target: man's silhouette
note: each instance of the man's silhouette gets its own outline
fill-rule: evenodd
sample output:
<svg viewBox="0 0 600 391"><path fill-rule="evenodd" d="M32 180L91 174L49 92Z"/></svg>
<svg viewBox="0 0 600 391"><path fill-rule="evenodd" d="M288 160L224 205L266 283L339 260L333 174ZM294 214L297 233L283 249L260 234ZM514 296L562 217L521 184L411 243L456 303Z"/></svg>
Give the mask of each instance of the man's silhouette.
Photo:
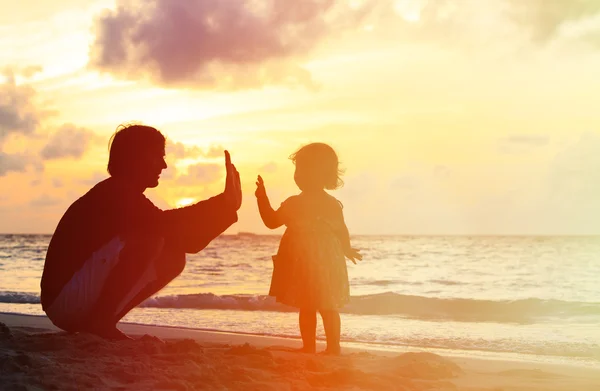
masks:
<svg viewBox="0 0 600 391"><path fill-rule="evenodd" d="M162 211L143 195L145 189L156 187L162 170L166 168L165 158L165 137L156 129L148 126L132 125L119 128L111 140L108 168L110 177L96 185L70 206L60 221L49 244L41 282L41 301L43 309L54 324L62 330L91 332L106 338L127 338L116 326L119 320L133 308L165 286L184 270L186 253L197 253L237 221L237 211L241 205L241 191L239 174L230 160L229 153L225 150L226 182L224 192L207 200L183 208Z"/></svg>

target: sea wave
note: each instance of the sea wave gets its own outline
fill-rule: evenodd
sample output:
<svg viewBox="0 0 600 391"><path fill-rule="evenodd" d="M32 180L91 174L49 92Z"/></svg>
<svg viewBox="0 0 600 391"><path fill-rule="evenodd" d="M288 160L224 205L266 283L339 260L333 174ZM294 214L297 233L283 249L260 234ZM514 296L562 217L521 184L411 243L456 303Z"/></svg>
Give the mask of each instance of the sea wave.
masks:
<svg viewBox="0 0 600 391"><path fill-rule="evenodd" d="M13 292L0 292L0 303L25 304L40 304L40 299L39 295L33 293Z"/></svg>
<svg viewBox="0 0 600 391"><path fill-rule="evenodd" d="M408 295L389 292L374 295L353 296L350 301L340 312L350 314L399 316L407 318L441 321L491 322L510 323L533 323L548 318L560 318L567 319L575 317L600 316L600 303L573 302L556 300L545 300L534 298L508 301L478 300L458 298L451 299ZM195 294L160 296L148 299L140 306L151 308L176 308L254 311L290 312L298 311L296 309L277 302L273 297L261 295L217 295L210 293L198 293ZM39 304L40 300L38 294L15 292L0 292L0 303Z"/></svg>

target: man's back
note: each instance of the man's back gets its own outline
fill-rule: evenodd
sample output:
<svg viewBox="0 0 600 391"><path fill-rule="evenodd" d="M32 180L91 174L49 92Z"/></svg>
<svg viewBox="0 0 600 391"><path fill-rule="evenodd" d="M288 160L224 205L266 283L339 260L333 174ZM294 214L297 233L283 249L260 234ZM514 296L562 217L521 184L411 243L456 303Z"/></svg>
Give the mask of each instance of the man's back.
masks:
<svg viewBox="0 0 600 391"><path fill-rule="evenodd" d="M136 193L125 184L112 177L99 183L70 206L60 221L51 240L47 253L41 283L41 297L43 309L50 306L63 287L82 266L87 259L99 248L117 236L124 234L133 211L142 208L151 214L153 210L160 212L142 193Z"/></svg>

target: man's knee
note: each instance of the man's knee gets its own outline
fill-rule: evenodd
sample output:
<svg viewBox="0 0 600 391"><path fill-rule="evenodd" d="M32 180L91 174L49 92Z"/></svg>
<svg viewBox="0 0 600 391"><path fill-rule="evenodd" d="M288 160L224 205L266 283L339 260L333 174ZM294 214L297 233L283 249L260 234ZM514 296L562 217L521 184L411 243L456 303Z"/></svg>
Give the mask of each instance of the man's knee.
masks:
<svg viewBox="0 0 600 391"><path fill-rule="evenodd" d="M131 235L125 238L125 244L119 256L120 260L119 264L126 268L129 265L137 270L142 270L151 262L161 255L163 251L165 243L164 239L161 237Z"/></svg>
<svg viewBox="0 0 600 391"><path fill-rule="evenodd" d="M166 279L173 279L182 273L185 267L186 263L186 257L184 252L172 249L168 245L163 248L161 255L157 258L156 263L156 270L160 276Z"/></svg>
<svg viewBox="0 0 600 391"><path fill-rule="evenodd" d="M174 254L171 256L172 264L172 269L174 276L175 277L181 274L185 268L186 264L186 258L185 253L176 253L178 254Z"/></svg>

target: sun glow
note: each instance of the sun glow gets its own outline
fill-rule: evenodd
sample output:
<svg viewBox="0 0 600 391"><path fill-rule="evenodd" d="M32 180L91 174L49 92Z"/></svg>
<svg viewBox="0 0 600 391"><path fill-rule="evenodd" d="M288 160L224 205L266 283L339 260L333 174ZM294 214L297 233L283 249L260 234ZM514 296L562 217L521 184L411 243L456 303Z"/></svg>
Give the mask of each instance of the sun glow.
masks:
<svg viewBox="0 0 600 391"><path fill-rule="evenodd" d="M179 208L187 206L192 204L196 201L195 198L189 197L186 197L179 199L175 204L177 208Z"/></svg>
<svg viewBox="0 0 600 391"><path fill-rule="evenodd" d="M394 5L395 11L406 21L411 23L415 23L420 22L422 5L420 1L410 0L397 0Z"/></svg>

